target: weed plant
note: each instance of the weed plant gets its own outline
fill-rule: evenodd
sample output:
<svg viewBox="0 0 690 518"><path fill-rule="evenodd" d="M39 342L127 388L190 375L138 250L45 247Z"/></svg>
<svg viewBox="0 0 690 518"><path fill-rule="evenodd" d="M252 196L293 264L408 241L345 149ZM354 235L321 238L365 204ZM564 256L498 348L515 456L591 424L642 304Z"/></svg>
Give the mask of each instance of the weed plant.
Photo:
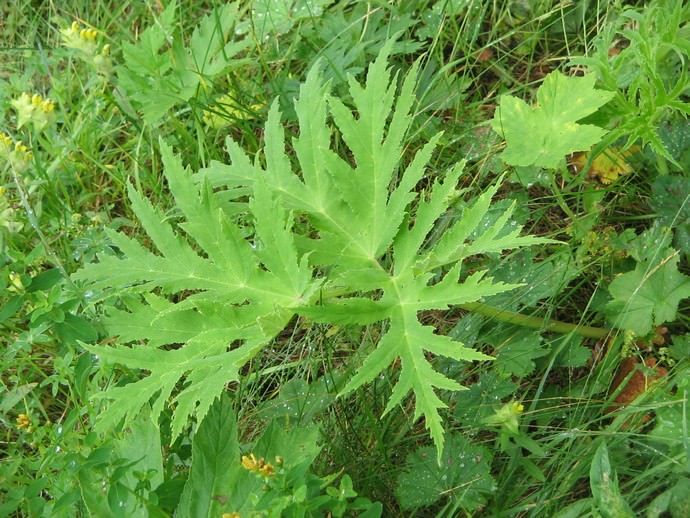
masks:
<svg viewBox="0 0 690 518"><path fill-rule="evenodd" d="M299 516L433 516L684 517L690 515L690 312L690 123L690 6L681 0L569 2L255 0L251 2L124 2L73 0L61 3L24 1L0 5L0 401L3 437L0 470L0 516L196 517Z"/></svg>

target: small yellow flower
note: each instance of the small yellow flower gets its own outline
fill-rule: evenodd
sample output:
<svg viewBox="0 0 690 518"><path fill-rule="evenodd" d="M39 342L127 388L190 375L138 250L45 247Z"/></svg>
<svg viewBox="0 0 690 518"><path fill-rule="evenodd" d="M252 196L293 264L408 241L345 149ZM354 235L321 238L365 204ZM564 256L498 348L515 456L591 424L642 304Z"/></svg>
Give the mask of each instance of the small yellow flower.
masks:
<svg viewBox="0 0 690 518"><path fill-rule="evenodd" d="M17 113L17 127L20 128L31 121L35 130L40 131L48 125L53 119L54 113L54 103L50 99L44 98L38 94L29 95L26 91L18 98L11 101L12 106L14 107Z"/></svg>
<svg viewBox="0 0 690 518"><path fill-rule="evenodd" d="M264 463L258 470L259 474L266 478L273 476L275 474L275 470L272 464L268 463Z"/></svg>
<svg viewBox="0 0 690 518"><path fill-rule="evenodd" d="M258 462L257 464L257 460L254 455L255 454L251 454L248 456L242 456L241 460L242 466L246 469L250 471L254 471L256 469Z"/></svg>
<svg viewBox="0 0 690 518"><path fill-rule="evenodd" d="M95 29L89 28L82 28L76 20L70 27L60 31L62 42L65 47L74 49L80 51L79 57L96 68L97 72L106 76L110 73L112 66L110 58L110 46L106 44L99 49L97 41L100 32Z"/></svg>
<svg viewBox="0 0 690 518"><path fill-rule="evenodd" d="M17 141L12 148L12 141L5 134L0 134L0 157L5 158L18 173L24 171L28 166L32 158L32 153L30 149L20 141Z"/></svg>
<svg viewBox="0 0 690 518"><path fill-rule="evenodd" d="M521 402L513 401L503 405L503 406L492 415L484 418L483 423L496 426L501 426L506 431L515 435L518 433L519 425L519 416L524 410L524 406Z"/></svg>
<svg viewBox="0 0 690 518"><path fill-rule="evenodd" d="M13 142L11 138L6 134L0 131L0 157L8 158L13 146Z"/></svg>
<svg viewBox="0 0 690 518"><path fill-rule="evenodd" d="M273 465L269 463L265 462L264 457L257 460L254 454L250 454L249 456L242 456L241 463L244 468L265 478L269 478L275 474L275 469Z"/></svg>
<svg viewBox="0 0 690 518"><path fill-rule="evenodd" d="M241 518L241 517L240 513L236 512L232 512L230 513L223 513L222 518Z"/></svg>
<svg viewBox="0 0 690 518"><path fill-rule="evenodd" d="M74 21L69 28L63 29L60 30L62 42L65 47L78 50L92 57L96 55L97 49L96 41L98 34L96 30L88 28L81 28L78 22Z"/></svg>
<svg viewBox="0 0 690 518"><path fill-rule="evenodd" d="M82 29L79 31L79 35L80 39L91 42L95 41L98 34L96 30L92 29Z"/></svg>
<svg viewBox="0 0 690 518"><path fill-rule="evenodd" d="M30 432L31 430L31 420L30 418L27 414L21 413L16 417L16 422L17 428L21 429L25 429Z"/></svg>

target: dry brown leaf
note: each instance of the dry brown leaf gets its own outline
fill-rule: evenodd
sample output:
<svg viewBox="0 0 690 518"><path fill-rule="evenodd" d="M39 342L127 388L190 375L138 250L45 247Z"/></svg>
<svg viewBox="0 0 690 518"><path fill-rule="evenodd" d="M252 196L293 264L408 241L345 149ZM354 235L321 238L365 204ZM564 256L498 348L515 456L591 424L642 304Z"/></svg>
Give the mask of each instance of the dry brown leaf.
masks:
<svg viewBox="0 0 690 518"><path fill-rule="evenodd" d="M651 357L644 360L644 366L653 370L653 374L647 375L639 360L633 357L629 357L624 359L619 368L611 387L611 392L615 392L632 371L632 374L623 388L616 397L613 404L606 410L609 412L629 404L633 401L640 395L647 391L652 383L667 374L666 368L656 366L657 362L655 358Z"/></svg>

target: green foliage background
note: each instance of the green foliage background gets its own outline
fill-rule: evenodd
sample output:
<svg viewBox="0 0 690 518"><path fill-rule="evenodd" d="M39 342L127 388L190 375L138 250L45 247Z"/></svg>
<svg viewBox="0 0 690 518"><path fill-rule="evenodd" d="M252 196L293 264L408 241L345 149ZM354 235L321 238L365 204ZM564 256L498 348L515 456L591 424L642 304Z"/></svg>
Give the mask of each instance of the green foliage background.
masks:
<svg viewBox="0 0 690 518"><path fill-rule="evenodd" d="M26 2L0 6L0 287L0 401L3 436L0 470L0 516L419 516L688 516L690 472L687 408L690 349L688 322L689 107L690 6L679 0L589 2L379 1L270 0L212 5L188 0L134 3L74 0L63 4Z"/></svg>

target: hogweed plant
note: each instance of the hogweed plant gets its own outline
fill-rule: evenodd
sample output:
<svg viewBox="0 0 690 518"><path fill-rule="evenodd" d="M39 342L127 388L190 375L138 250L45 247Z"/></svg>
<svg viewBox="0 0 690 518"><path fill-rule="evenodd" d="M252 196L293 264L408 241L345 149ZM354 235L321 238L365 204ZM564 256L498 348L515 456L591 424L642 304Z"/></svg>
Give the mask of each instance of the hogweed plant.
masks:
<svg viewBox="0 0 690 518"><path fill-rule="evenodd" d="M95 298L121 297L121 309L107 307L104 322L109 333L120 337L116 346L86 345L99 359L148 373L137 382L110 388L97 396L111 401L97 425L101 430L132 422L150 400L155 418L172 398L172 440L179 436L191 415L200 421L229 383L242 381L241 368L267 346L295 316L335 325L379 325L382 331L374 350L362 352L362 362L341 392L341 397L373 380L399 359L398 376L384 412L389 412L412 393L416 419L422 416L440 455L445 435L440 410L446 406L438 392L462 390L463 386L434 369L431 359L439 355L459 361L482 361L492 359L419 322L419 313L478 301L519 286L491 280L486 271L467 271L462 264L467 257L550 242L543 238L520 235L522 228L511 221L512 207L488 226L483 222L499 184L494 185L471 202L438 240L428 239L437 222L465 192L457 188L464 167L462 162L439 176L424 194L417 190L440 137L436 135L405 164L401 159L412 119L418 66L413 66L399 86L387 63L391 45L387 44L369 68L365 84L349 79L353 109L330 93L318 65L310 70L295 105L300 134L291 141L294 153L287 154L277 101L272 104L265 128L264 154L253 162L233 140L227 143L231 165L216 163L192 175L164 142L160 145L167 181L183 220L174 223L130 185L129 196L133 209L157 251L118 231L109 233L118 255L104 255L74 275ZM337 135L347 145L347 153L335 152L332 143Z"/></svg>

